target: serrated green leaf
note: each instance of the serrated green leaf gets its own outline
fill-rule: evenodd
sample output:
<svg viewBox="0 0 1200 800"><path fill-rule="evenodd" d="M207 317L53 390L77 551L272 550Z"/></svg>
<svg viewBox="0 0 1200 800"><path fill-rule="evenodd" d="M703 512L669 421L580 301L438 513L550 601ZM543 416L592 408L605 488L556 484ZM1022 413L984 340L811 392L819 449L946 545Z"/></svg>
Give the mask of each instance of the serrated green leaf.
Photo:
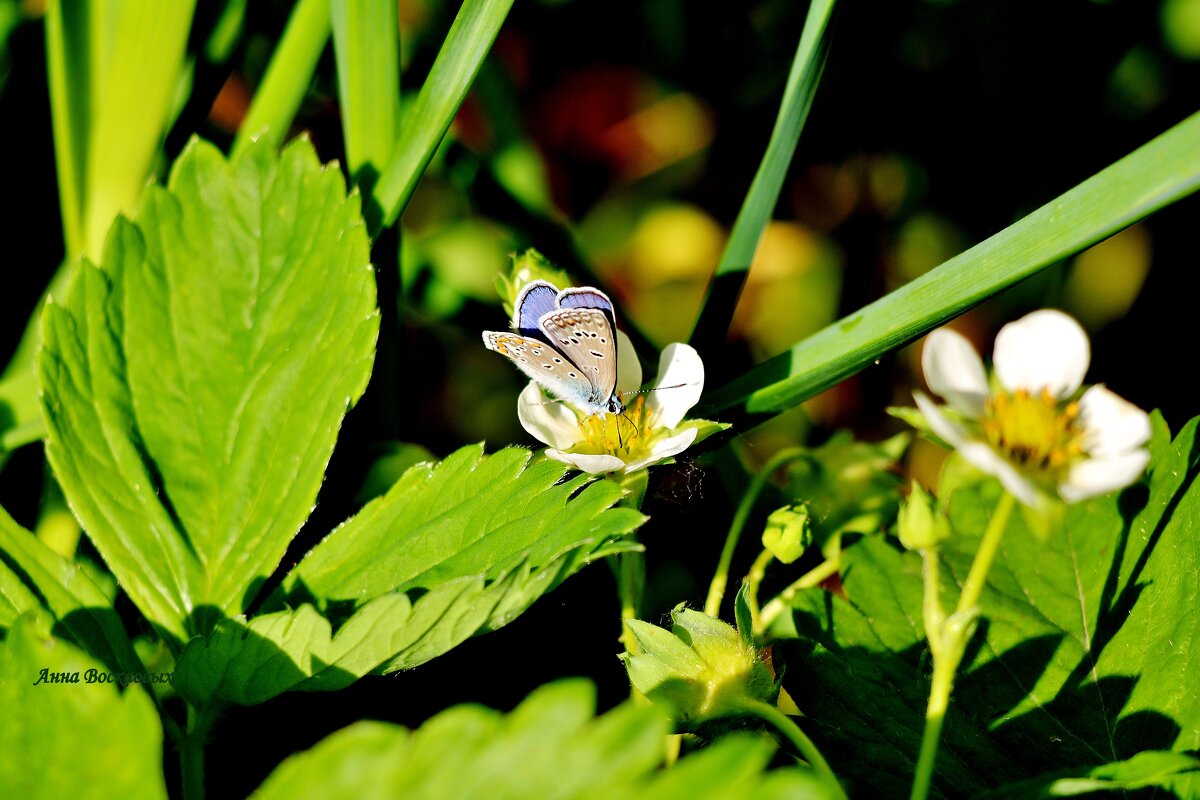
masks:
<svg viewBox="0 0 1200 800"><path fill-rule="evenodd" d="M524 563L490 581L483 576L456 577L415 594L415 601L401 591L380 595L355 611L333 634L330 622L308 603L294 609L257 616L252 620L225 620L206 636L193 639L182 652L175 674L175 689L198 704L214 700L245 705L261 703L286 691L335 691L370 673L388 673L419 666L471 637L506 625L537 599L577 571L590 559L636 547L634 542L589 540L576 543L542 565Z"/></svg>
<svg viewBox="0 0 1200 800"><path fill-rule="evenodd" d="M975 793L1068 765L1103 764L1148 749L1195 749L1200 728L1200 700L1193 689L1200 681L1195 658L1197 575L1187 565L1200 561L1200 486L1194 482L1197 470L1195 421L1171 444L1156 436L1149 494L1138 488L1068 507L1063 527L1043 542L1033 535L1018 514L1010 522L980 602L986 625L957 680L934 781L950 794ZM843 584L850 603L820 592L801 593L793 604L798 613L772 632L794 641L775 647L776 659L784 664L784 684L819 728L811 733L839 772L859 775L874 791L903 793L916 757L930 666L921 623L921 564L916 554L900 554L882 540L863 539L843 554ZM944 549L944 595L952 600L967 572L973 549L1000 491L995 482L962 485L949 500L954 533ZM1170 788L1187 796L1195 776L1176 777Z"/></svg>
<svg viewBox="0 0 1200 800"><path fill-rule="evenodd" d="M460 448L439 465L420 464L408 470L387 495L371 502L309 552L283 583L286 593L300 590L324 602L346 600L361 602L391 591L431 587L456 578L479 575L491 580L509 571L522 560L538 566L587 541L593 550L634 530L646 518L634 509L609 508L621 498L622 490L615 482L582 475L563 482L566 466L549 460L530 464L530 451L512 447L483 458L481 445Z"/></svg>
<svg viewBox="0 0 1200 800"><path fill-rule="evenodd" d="M272 571L312 507L343 415L363 390L369 376L378 324L366 236L355 198L347 198L340 172L323 168L306 140L293 143L277 158L266 144L252 146L230 164L211 146L194 140L175 164L168 187L148 190L135 224L118 220L105 251L104 272L86 266L65 302L48 307L39 366L50 435L47 451L68 499L112 571L147 617L180 640L186 639L188 618L199 605L236 615L253 599L252 588Z"/></svg>
<svg viewBox="0 0 1200 800"><path fill-rule="evenodd" d="M53 614L60 626L55 633L67 635L110 668L122 671L135 672L142 668L112 603L112 598L106 587L100 585L86 566L64 558L50 549L29 532L21 528L4 510L0 509L0 608L0 627L8 627L21 612L44 607ZM9 569L5 562L13 564L20 572L20 576Z"/></svg>
<svg viewBox="0 0 1200 800"><path fill-rule="evenodd" d="M682 759L666 772L659 772L668 724L654 709L628 703L594 719L595 693L591 684L580 680L566 680L540 687L507 716L476 706L458 706L443 712L411 732L397 726L371 722L358 723L328 737L309 751L290 757L274 771L252 797L257 800L321 798L409 798L417 800L484 796L496 800L632 800L748 797L822 798L828 796L798 769L762 773L774 749L769 740L744 734L732 736Z"/></svg>
<svg viewBox="0 0 1200 800"><path fill-rule="evenodd" d="M651 708L622 707L594 721L594 689L586 682L575 680L543 686L507 716L478 707L460 706L441 713L411 733L397 726L361 722L327 738L313 749L286 760L252 796L262 800L273 798L384 797L428 798L486 796L490 798L577 797L603 797L607 788L615 791L653 769L661 760L668 723Z"/></svg>
<svg viewBox="0 0 1200 800"><path fill-rule="evenodd" d="M132 685L121 691L114 683L87 682L88 669L104 673L107 668L71 645L48 636L49 621L28 614L19 619L0 644L0 707L5 711L0 726L0 784L6 797L54 800L65 797L104 800L115 797L150 800L168 797L162 772L162 732L154 704L140 686ZM65 676L70 682L37 682L45 669L47 680Z"/></svg>
<svg viewBox="0 0 1200 800"><path fill-rule="evenodd" d="M1073 796L1104 791L1117 791L1153 787L1164 787L1184 773L1193 772L1200 768L1200 761L1195 756L1178 752L1145 751L1123 761L1106 764L1088 769L1062 770L1025 781L1004 786L977 796L974 800L1042 800L1047 797Z"/></svg>

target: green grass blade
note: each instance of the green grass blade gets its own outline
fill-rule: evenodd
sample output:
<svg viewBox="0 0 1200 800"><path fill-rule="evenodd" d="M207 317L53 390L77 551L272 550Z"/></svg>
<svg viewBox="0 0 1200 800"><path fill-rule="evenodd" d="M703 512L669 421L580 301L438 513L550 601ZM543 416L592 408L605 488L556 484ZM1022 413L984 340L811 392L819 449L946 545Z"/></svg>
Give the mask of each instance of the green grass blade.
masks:
<svg viewBox="0 0 1200 800"><path fill-rule="evenodd" d="M836 0L813 0L789 74L779 112L767 147L708 288L705 303L691 337L691 342L703 351L719 347L731 322L735 308L763 231L771 218L823 71L830 35L830 22Z"/></svg>
<svg viewBox="0 0 1200 800"><path fill-rule="evenodd" d="M416 185L453 119L512 5L513 0L465 0L412 108L408 111L391 160L375 188L374 199L382 213L382 226L391 225L403 211Z"/></svg>
<svg viewBox="0 0 1200 800"><path fill-rule="evenodd" d="M717 390L704 400L712 410L738 409L749 414L777 413L793 406L849 376L888 351L904 345L1005 288L1076 253L1200 188L1200 114L1194 114L1147 144L997 234L888 295L810 337Z"/></svg>
<svg viewBox="0 0 1200 800"><path fill-rule="evenodd" d="M160 0L127 0L111 10L108 20L91 19L93 52L91 128L87 154L84 245L90 258L98 258L115 215L120 212L131 213L136 206L169 123L178 109L177 91L195 4L194 0L181 0L165 3Z"/></svg>
<svg viewBox="0 0 1200 800"><path fill-rule="evenodd" d="M333 0L332 19L342 121L349 172L354 182L367 194L390 159L395 144L400 112L398 11L395 0Z"/></svg>
<svg viewBox="0 0 1200 800"><path fill-rule="evenodd" d="M232 152L237 157L254 139L263 138L277 146L282 142L309 87L318 62L330 35L331 23L331 0L299 0L234 141Z"/></svg>
<svg viewBox="0 0 1200 800"><path fill-rule="evenodd" d="M91 125L90 116L89 52L88 19L93 3L56 0L48 5L46 12L46 49L49 92L54 139L56 166L65 249L68 254L79 254L83 248L83 205L88 133Z"/></svg>

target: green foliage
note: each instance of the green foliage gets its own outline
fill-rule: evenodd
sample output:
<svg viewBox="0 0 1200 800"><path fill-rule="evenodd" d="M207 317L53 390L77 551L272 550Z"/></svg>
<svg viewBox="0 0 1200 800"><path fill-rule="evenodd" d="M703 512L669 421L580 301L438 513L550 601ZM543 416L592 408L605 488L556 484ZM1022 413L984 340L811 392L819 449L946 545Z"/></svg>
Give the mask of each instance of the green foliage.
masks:
<svg viewBox="0 0 1200 800"><path fill-rule="evenodd" d="M361 603L390 592L432 588L450 580L476 575L494 581L527 560L530 564L543 565L580 546L611 553L609 543L639 526L645 518L632 508L609 509L623 494L617 483L582 474L563 482L566 466L546 459L530 463L530 451L511 447L483 459L481 446L467 446L448 457L439 465L419 464L409 469L385 496L370 503L313 549L287 577L284 590L319 599L322 604L343 601Z"/></svg>
<svg viewBox="0 0 1200 800"><path fill-rule="evenodd" d="M672 611L671 631L637 620L627 620L637 646L623 656L632 685L638 692L669 709L682 730L695 731L706 723L725 717L744 715L746 704L773 702L778 692L778 686L756 650L746 642L748 629L738 630L714 617L680 606Z"/></svg>
<svg viewBox="0 0 1200 800"><path fill-rule="evenodd" d="M0 784L6 797L54 800L65 797L102 800L115 797L149 800L168 797L162 771L162 731L153 702L141 687L133 684L121 691L115 683L88 681L89 669L105 675L108 668L70 644L49 635L49 620L35 612L20 616L0 645L0 708L4 708L4 722L0 726Z"/></svg>
<svg viewBox="0 0 1200 800"><path fill-rule="evenodd" d="M40 608L50 612L58 623L55 635L68 637L112 669L133 672L142 668L114 608L112 592L98 580L82 563L66 559L50 549L29 532L21 528L4 510L0 508L0 550L17 571L0 562L0 628L9 628L21 613Z"/></svg>
<svg viewBox="0 0 1200 800"><path fill-rule="evenodd" d="M260 703L286 690L339 690L367 673L411 668L445 652L476 633L498 629L591 560L637 547L621 538L642 523L644 516L628 508L610 508L623 494L618 484L582 476L561 483L566 467L550 460L529 465L530 452L511 448L485 458L476 446L463 448L439 464L420 463L410 468L385 496L376 499L331 534L292 571L284 582L288 603L297 607L245 619L224 620L212 633L189 642L180 657L174 685L196 704L220 700L244 704Z"/></svg>
<svg viewBox="0 0 1200 800"><path fill-rule="evenodd" d="M307 142L297 141L276 158L267 144L252 147L230 165L209 145L194 141L175 165L167 188L149 190L134 224L120 219L109 238L102 270L85 264L68 296L47 308L38 363L49 436L47 453L67 497L105 561L149 620L182 641L199 607L237 614L252 600L257 583L269 575L312 508L343 415L364 389L369 374L378 322L365 233L356 201L347 197L341 175L321 167Z"/></svg>
<svg viewBox="0 0 1200 800"><path fill-rule="evenodd" d="M1069 507L1062 528L1043 542L1018 515L1012 518L980 602L985 623L967 653L966 671L958 677L933 784L953 793L978 792L1068 765L1105 764L1150 749L1195 750L1200 744L1200 701L1191 689L1200 679L1193 654L1200 628L1192 609L1200 578L1190 566L1200 559L1200 487L1197 483L1196 420L1171 443L1157 419L1149 493L1139 487ZM774 649L784 668L784 685L815 724L814 739L827 747L833 767L887 793L903 793L916 758L929 670L921 624L921 565L916 554L898 552L885 540L869 537L844 550L842 575L847 601L812 590L792 599L795 614L771 631L788 640ZM952 596L966 575L975 544L999 495L999 487L991 481L960 484L949 500L954 535L945 548L943 593ZM1195 793L1195 776L1164 779L1182 797Z"/></svg>
<svg viewBox="0 0 1200 800"><path fill-rule="evenodd" d="M594 689L587 682L572 680L544 685L506 716L478 706L458 706L438 715L413 732L389 724L358 722L282 763L253 796L257 800L277 798L418 798L485 797L507 800L526 798L693 800L707 798L826 797L819 784L796 768L763 773L772 749L765 740L747 736L735 736L682 759L667 772L655 773L664 756L663 739L669 724L655 710L629 703L594 719Z"/></svg>
<svg viewBox="0 0 1200 800"><path fill-rule="evenodd" d="M893 522L898 509L900 478L892 471L910 442L909 434L903 433L879 443L858 442L846 431L836 434L821 446L810 450L790 467L787 491L789 496L807 505L814 535L823 550L828 543L845 533L878 533Z"/></svg>

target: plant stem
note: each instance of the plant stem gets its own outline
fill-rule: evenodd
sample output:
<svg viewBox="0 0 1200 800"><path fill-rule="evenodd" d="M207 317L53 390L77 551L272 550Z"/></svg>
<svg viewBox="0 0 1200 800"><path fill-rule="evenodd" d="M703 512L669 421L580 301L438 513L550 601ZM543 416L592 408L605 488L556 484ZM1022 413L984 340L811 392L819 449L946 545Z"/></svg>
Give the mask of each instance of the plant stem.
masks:
<svg viewBox="0 0 1200 800"><path fill-rule="evenodd" d="M954 615L947 619L938 619L931 631L930 592L934 592L935 614L940 617L940 602L936 600L937 558L936 552L925 551L925 619L934 665L924 731L910 800L925 800L930 789L944 717L949 704L954 678L963 656L967 640L974 629L973 622L978 613L977 604L1015 503L1013 496L1005 491L993 512L963 587Z"/></svg>
<svg viewBox="0 0 1200 800"><path fill-rule="evenodd" d="M960 612L975 607L978 601L1015 503L1014 496L1004 491L992 515L963 587L956 609Z"/></svg>
<svg viewBox="0 0 1200 800"><path fill-rule="evenodd" d="M770 725L800 753L818 775L829 784L836 797L845 800L846 795L835 775L817 748L792 719L771 704L747 698L739 706L739 710Z"/></svg>
<svg viewBox="0 0 1200 800"><path fill-rule="evenodd" d="M618 555L617 572L618 592L621 604L622 631L621 640L630 656L638 654L636 640L627 624L630 619L637 619L641 593L645 579L644 555L640 552L625 552Z"/></svg>
<svg viewBox="0 0 1200 800"><path fill-rule="evenodd" d="M748 590L746 596L752 622L752 633L757 636L763 629L761 622L761 611L758 600L758 589L765 575L765 570L774 557L773 553L765 548L752 565L747 575Z"/></svg>
<svg viewBox="0 0 1200 800"><path fill-rule="evenodd" d="M788 602L800 591L816 586L839 571L840 565L837 559L827 559L788 586L773 599L762 609L761 620L761 630L765 631L776 618L786 610Z"/></svg>
<svg viewBox="0 0 1200 800"><path fill-rule="evenodd" d="M188 704L187 727L180 746L180 751L182 778L182 795L185 800L202 800L205 796L204 765L205 747L209 730L214 720L212 712Z"/></svg>
<svg viewBox="0 0 1200 800"><path fill-rule="evenodd" d="M937 547L922 549L924 590L923 601L923 620L926 637L935 660L937 659L941 646L941 630L945 617L940 598L940 565Z"/></svg>
<svg viewBox="0 0 1200 800"><path fill-rule="evenodd" d="M777 453L755 476L737 508L723 547L715 574L711 582L703 612L711 616L719 615L721 605L728 582L728 576L735 549L743 529L759 495L772 474L778 469L788 463L804 456L806 452L803 448L788 448Z"/></svg>

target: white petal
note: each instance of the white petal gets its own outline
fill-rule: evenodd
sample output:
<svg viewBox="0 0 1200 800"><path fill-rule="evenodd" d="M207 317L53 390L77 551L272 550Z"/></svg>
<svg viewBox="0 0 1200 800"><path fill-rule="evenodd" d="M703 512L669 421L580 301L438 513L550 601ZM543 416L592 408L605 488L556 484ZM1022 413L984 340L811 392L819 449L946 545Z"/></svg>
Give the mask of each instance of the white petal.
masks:
<svg viewBox="0 0 1200 800"><path fill-rule="evenodd" d="M994 369L1001 384L1011 392L1021 388L1035 394L1047 388L1053 396L1061 398L1071 395L1081 386L1090 362L1090 347L1087 335L1078 322L1060 311L1044 309L1029 314L1017 321L1004 326L996 337L993 355Z"/></svg>
<svg viewBox="0 0 1200 800"><path fill-rule="evenodd" d="M944 328L932 332L926 339L922 353L922 366L926 381L932 391L946 399L951 407L967 416L978 417L983 414L985 398L990 394L983 364L977 352L967 339L954 331Z"/></svg>
<svg viewBox="0 0 1200 800"><path fill-rule="evenodd" d="M584 472L591 474L602 474L623 469L626 464L619 458L612 455L580 454L563 452L556 449L548 449L544 452L550 458L572 466Z"/></svg>
<svg viewBox="0 0 1200 800"><path fill-rule="evenodd" d="M982 471L998 478L1007 491L1026 505L1037 505L1038 495L1035 486L1010 463L984 442L971 439L966 431L946 417L939 407L921 392L913 392L919 409L926 418L934 432L957 450L969 462Z"/></svg>
<svg viewBox="0 0 1200 800"><path fill-rule="evenodd" d="M1149 459L1148 450L1140 449L1112 458L1095 458L1082 461L1071 468L1065 483L1059 487L1059 493L1067 502L1074 502L1122 488L1136 481L1143 474Z"/></svg>
<svg viewBox="0 0 1200 800"><path fill-rule="evenodd" d="M1039 494L1034 484L1024 476L1010 463L985 443L980 441L971 441L960 446L956 449L966 460L982 471L999 479L1004 488L1018 500L1029 506L1039 505Z"/></svg>
<svg viewBox="0 0 1200 800"><path fill-rule="evenodd" d="M1149 416L1141 409L1125 400L1101 385L1097 385L1088 389L1080 399L1080 420L1084 427L1084 449L1095 458L1103 459L1114 457L1140 447L1150 440L1151 428Z"/></svg>
<svg viewBox="0 0 1200 800"><path fill-rule="evenodd" d="M688 411L698 402L704 388L704 364L697 351L689 345L682 343L673 343L664 348L661 355L658 375L647 400L650 418L657 427L673 428L681 422Z"/></svg>
<svg viewBox="0 0 1200 800"><path fill-rule="evenodd" d="M568 449L576 444L581 438L579 422L575 412L565 403L548 401L535 382L531 381L519 396L518 403L518 417L521 424L526 431L540 441L555 448Z"/></svg>
<svg viewBox="0 0 1200 800"><path fill-rule="evenodd" d="M680 453L693 443L698 432L697 428L691 428L678 434L663 439L655 444L650 454L640 459L635 460L626 465L625 469L627 473L631 472Z"/></svg>
<svg viewBox="0 0 1200 800"><path fill-rule="evenodd" d="M929 423L933 432L951 446L956 448L968 441L969 437L966 431L947 417L937 405L927 395L919 391L913 391L914 399L920 411Z"/></svg>
<svg viewBox="0 0 1200 800"><path fill-rule="evenodd" d="M618 367L617 388L622 391L633 391L641 388L643 377L642 369L632 342L624 332L618 330L616 334Z"/></svg>

